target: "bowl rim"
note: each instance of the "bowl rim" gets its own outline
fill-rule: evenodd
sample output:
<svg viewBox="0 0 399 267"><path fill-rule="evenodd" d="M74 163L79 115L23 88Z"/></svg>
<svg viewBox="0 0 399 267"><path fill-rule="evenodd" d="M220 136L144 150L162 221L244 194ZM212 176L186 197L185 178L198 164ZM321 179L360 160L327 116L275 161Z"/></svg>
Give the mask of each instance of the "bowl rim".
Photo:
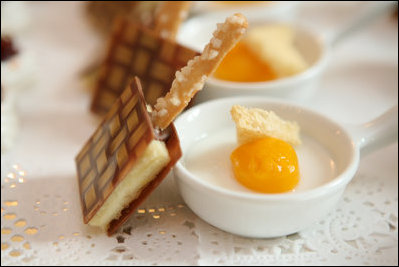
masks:
<svg viewBox="0 0 399 267"><path fill-rule="evenodd" d="M251 22L256 24L267 23L274 23L288 25L298 30L303 31L314 38L314 41L318 43L321 49L319 58L310 66L306 70L291 76L280 78L274 80L257 82L239 82L224 80L216 78L210 75L205 83L209 86L217 87L224 90L231 90L236 91L245 90L250 91L269 90L273 90L277 88L289 88L288 85L289 85L313 78L322 72L327 65L328 60L329 60L332 48L329 42L328 43L324 36L308 25L304 23L294 24L294 22L290 21L273 18L274 19L268 18L269 19L261 20L257 19ZM202 20L206 20L210 18L214 20L219 17L215 18L214 14L209 14L205 15L194 16L190 21L195 23Z"/></svg>
<svg viewBox="0 0 399 267"><path fill-rule="evenodd" d="M322 72L326 65L329 58L329 51L324 46L322 54L318 60L303 72L290 76L268 81L256 82L237 82L219 79L212 76L209 76L206 82L207 86L217 87L224 90L240 91L244 91L244 90L249 92L254 91L259 91L274 90L276 89L281 90L285 88L290 88L289 85L296 83L313 78ZM294 87L291 88L296 89Z"/></svg>
<svg viewBox="0 0 399 267"><path fill-rule="evenodd" d="M344 135L351 145L350 150L352 154L345 168L335 177L328 182L311 189L299 192L272 193L242 192L233 191L210 183L202 179L197 177L186 168L182 162L182 157L176 164L174 170L175 178L180 179L192 185L197 186L214 193L230 197L246 200L269 201L281 201L306 200L323 196L335 192L340 189L345 187L351 181L355 174L359 165L360 155L359 148L349 133L342 125L314 110L301 106L290 101L270 97L256 96L242 96L236 97L221 98L202 103L189 109L183 113L176 119L175 124L177 130L179 134L180 123L191 114L199 114L198 109L211 108L215 105L219 105L225 102L231 103L250 102L261 102L286 105L294 108L298 108L305 112L310 113L323 119L337 127Z"/></svg>
<svg viewBox="0 0 399 267"><path fill-rule="evenodd" d="M212 76L209 76L206 82L206 84L210 86L214 86L226 90L244 90L251 91L280 89L285 88L290 88L287 86L295 83L299 83L302 81L314 78L321 73L327 65L329 58L330 60L331 49L330 45L323 38L307 28L301 26L300 28L311 34L320 45L321 47L321 53L318 59L309 67L306 70L291 76L276 79L268 81L254 82L238 82L219 79Z"/></svg>

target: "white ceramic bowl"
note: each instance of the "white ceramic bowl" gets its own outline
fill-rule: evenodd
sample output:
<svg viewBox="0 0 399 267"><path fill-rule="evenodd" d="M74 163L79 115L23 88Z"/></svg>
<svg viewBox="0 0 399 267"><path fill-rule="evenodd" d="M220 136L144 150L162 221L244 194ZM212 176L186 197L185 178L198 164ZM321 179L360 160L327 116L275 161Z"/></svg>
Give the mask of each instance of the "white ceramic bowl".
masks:
<svg viewBox="0 0 399 267"><path fill-rule="evenodd" d="M175 123L180 138L183 156L174 168L176 183L185 202L198 216L212 225L228 232L243 236L260 238L281 236L294 233L308 227L313 223L321 219L335 206L357 169L359 161L359 144L365 141L362 134L356 135L360 138L355 141L345 128L325 117L311 110L286 102L282 102L275 99L252 97L240 97L215 100L194 107L182 114ZM311 177L315 182L318 178L324 183L306 186L294 192L275 194L264 194L253 192L229 185L223 187L223 182L218 182L221 178L227 181L228 177L219 177L215 173L214 180L205 178L193 172L188 163L193 149L200 147L203 141L222 131L227 132L226 140L235 134L235 127L229 112L233 104L238 104L250 107L257 107L274 111L284 119L297 121L300 126L303 139L304 156L298 154L301 179L306 182L308 177L317 175L317 165L324 164L329 171L320 173L326 173L328 177ZM391 126L383 128L382 132L395 136L395 127L397 139L397 106L395 111L388 118L396 117L396 127L390 118ZM223 149L223 145L214 151L210 150L208 154L203 156L203 160L211 160L214 155L225 153L224 157L229 158L229 151ZM317 156L306 158L312 155L315 147L321 148L330 159L320 163ZM373 136L369 135L367 140L378 140L377 136L385 136L373 130ZM199 168L213 170L212 166L202 166ZM226 166L221 158L220 164ZM315 154L321 152L316 149Z"/></svg>
<svg viewBox="0 0 399 267"><path fill-rule="evenodd" d="M203 90L198 93L196 97L196 102L199 103L212 99L242 95L256 95L283 98L300 102L304 102L308 101L317 89L322 75L329 61L331 52L335 45L339 43L354 32L363 28L371 23L377 18L391 10L393 2L372 2L364 4L360 3L359 12L352 17L349 22L339 26L336 31L328 33L316 31L314 29L294 21L288 16L283 13L278 16L272 16L265 13L260 9L255 8L250 10L245 10L244 15L246 15L249 23L249 28L259 25L270 23L285 24L291 27L295 31L294 45L307 62L309 66L305 71L292 76L264 82L231 82L209 77ZM194 17L185 22L180 29L177 38L178 42L200 52L210 40L213 32L216 28L216 24L224 21L227 16L233 13L219 13L215 12Z"/></svg>
<svg viewBox="0 0 399 267"><path fill-rule="evenodd" d="M264 82L237 82L227 81L211 77L207 79L204 89L196 95L197 104L212 99L242 95L257 95L282 98L303 102L309 99L317 89L321 75L328 63L330 47L323 38L311 30L301 25L276 20L272 21L263 19L263 21L256 20L256 21L249 20L249 27L259 24L274 23L289 25L295 31L294 45L303 56L309 66L305 71L292 76ZM182 26L178 36L178 42L195 50L201 52L212 36L212 32L216 27L216 23L223 21L223 18L208 15L204 16L195 17L189 20Z"/></svg>

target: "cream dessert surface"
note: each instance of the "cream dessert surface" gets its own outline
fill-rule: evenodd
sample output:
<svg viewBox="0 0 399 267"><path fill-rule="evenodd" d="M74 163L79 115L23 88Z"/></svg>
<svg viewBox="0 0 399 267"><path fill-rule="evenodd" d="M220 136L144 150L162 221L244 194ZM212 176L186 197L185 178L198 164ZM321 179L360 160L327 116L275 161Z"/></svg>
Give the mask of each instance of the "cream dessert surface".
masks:
<svg viewBox="0 0 399 267"><path fill-rule="evenodd" d="M235 126L230 126L211 133L198 141L188 149L183 159L183 164L194 176L199 177L205 182L226 189L236 192L254 193L239 183L234 177L229 157L231 153L237 145L236 140ZM315 188L332 180L338 173L335 160L327 149L313 138L304 132L301 137L302 141L301 145L295 148L298 158L301 174L301 178L293 193L306 191Z"/></svg>

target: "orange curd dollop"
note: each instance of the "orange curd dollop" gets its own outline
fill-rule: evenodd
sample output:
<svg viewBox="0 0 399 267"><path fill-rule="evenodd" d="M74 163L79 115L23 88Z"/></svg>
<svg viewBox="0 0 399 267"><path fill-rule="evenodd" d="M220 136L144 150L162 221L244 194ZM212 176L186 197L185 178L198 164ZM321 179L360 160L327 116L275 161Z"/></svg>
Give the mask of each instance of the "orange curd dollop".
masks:
<svg viewBox="0 0 399 267"><path fill-rule="evenodd" d="M214 73L213 76L218 79L237 82L257 82L273 80L277 78L277 77L268 65L266 64L256 55L243 43L239 42L224 58Z"/></svg>
<svg viewBox="0 0 399 267"><path fill-rule="evenodd" d="M240 146L233 151L230 157L235 177L242 185L252 190L263 193L281 193L293 190L299 182L299 172L297 155L293 147L286 142L276 138L266 137L249 142Z"/></svg>

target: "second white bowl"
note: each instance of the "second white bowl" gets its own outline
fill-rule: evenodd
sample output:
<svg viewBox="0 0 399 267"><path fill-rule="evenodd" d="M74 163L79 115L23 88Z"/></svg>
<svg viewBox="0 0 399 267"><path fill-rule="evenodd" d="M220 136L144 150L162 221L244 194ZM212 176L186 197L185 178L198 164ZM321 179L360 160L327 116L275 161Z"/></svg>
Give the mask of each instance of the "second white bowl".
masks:
<svg viewBox="0 0 399 267"><path fill-rule="evenodd" d="M183 156L174 168L176 181L181 194L188 206L200 217L209 223L225 231L244 236L261 238L281 236L293 233L308 227L313 223L323 218L336 204L340 198L346 186L355 174L359 160L359 152L356 145L343 127L319 114L305 108L281 101L260 97L242 97L215 100L195 106L178 117L175 123L180 138ZM225 147L234 146L235 127L229 112L233 104L238 104L249 107L256 107L274 111L282 118L295 121L300 125L304 143L298 149L299 166L302 183L295 192L275 194L263 194L249 191L235 184L231 177L222 177L214 170L220 166L230 168L224 161L228 161L230 150ZM209 164L204 164L197 169L211 173L206 177L192 168L193 155L196 149L204 149L207 140L221 132L226 134L220 145L210 146L207 154L205 149L202 157L198 158L198 164L209 159ZM323 155L327 155L327 159L320 161L316 154L321 151ZM320 164L329 172L319 172ZM219 161L214 157L219 153Z"/></svg>

